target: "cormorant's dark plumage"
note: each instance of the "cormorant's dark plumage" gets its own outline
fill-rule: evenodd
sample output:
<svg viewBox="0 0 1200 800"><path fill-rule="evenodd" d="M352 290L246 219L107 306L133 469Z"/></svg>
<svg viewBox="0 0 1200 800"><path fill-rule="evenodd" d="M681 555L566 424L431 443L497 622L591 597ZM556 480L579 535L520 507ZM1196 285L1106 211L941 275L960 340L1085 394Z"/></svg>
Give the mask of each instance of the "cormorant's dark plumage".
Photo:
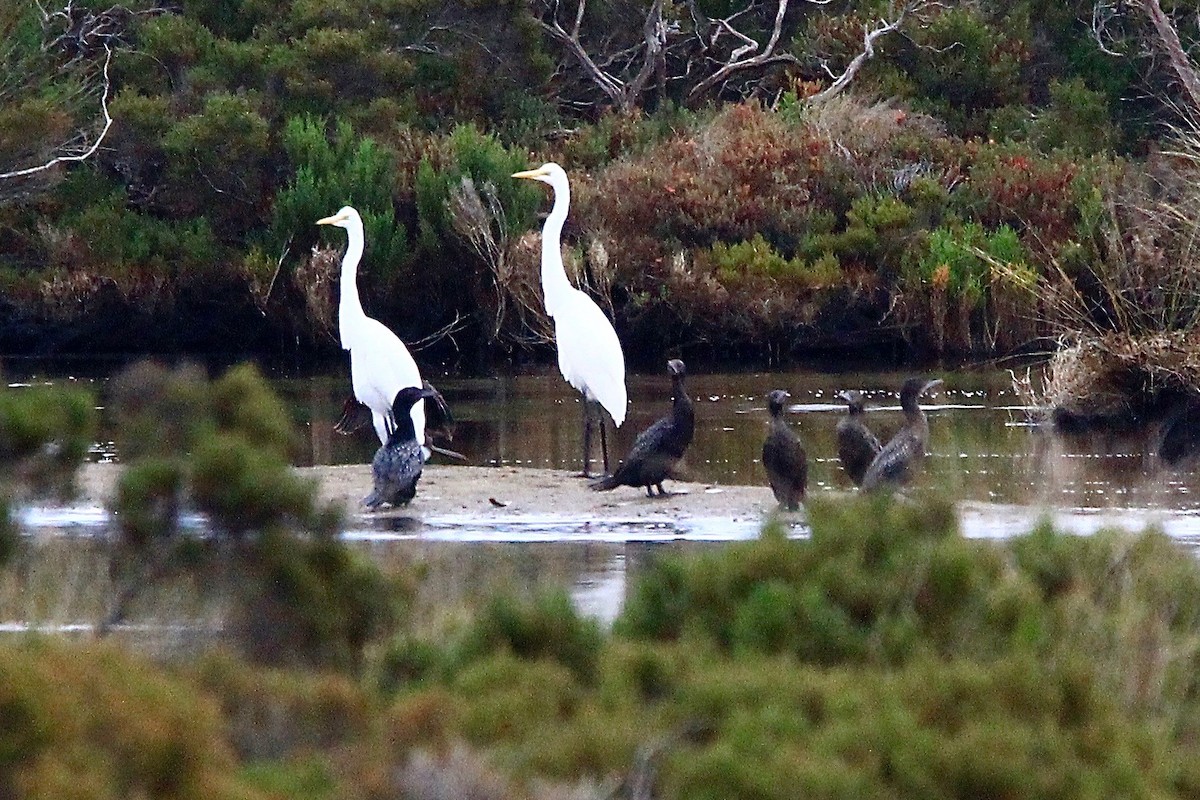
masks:
<svg viewBox="0 0 1200 800"><path fill-rule="evenodd" d="M686 371L683 361L674 358L666 364L673 383L673 406L670 414L660 419L638 435L627 457L611 476L602 477L591 484L591 488L600 491L610 490L618 486L645 487L648 496L654 496L651 486L657 488L660 496L666 494L661 482L668 477L674 478L677 465L692 440L694 432L694 412L693 405L684 385Z"/></svg>
<svg viewBox="0 0 1200 800"><path fill-rule="evenodd" d="M905 485L913 478L924 459L928 440L928 423L924 412L919 405L919 398L928 390L941 384L941 380L927 381L921 378L909 378L903 385L900 395L901 406L906 418L905 424L882 449L871 464L863 478L862 488L867 491Z"/></svg>
<svg viewBox="0 0 1200 800"><path fill-rule="evenodd" d="M774 390L768 394L768 405L770 416L768 432L762 448L762 459L773 493L780 506L788 510L797 510L800 503L804 501L807 483L807 462L805 449L799 436L788 427L783 415L788 393L783 390Z"/></svg>
<svg viewBox="0 0 1200 800"><path fill-rule="evenodd" d="M849 411L848 415L839 420L836 429L838 456L844 470L856 486L861 486L865 473L883 447L880 441L864 422L864 405L861 393L856 390L847 390L837 395L847 401Z"/></svg>
<svg viewBox="0 0 1200 800"><path fill-rule="evenodd" d="M416 438L410 414L412 405L437 393L430 388L405 387L398 392L392 406L392 417L396 426L390 431L388 441L377 450L372 462L374 489L364 502L368 508L374 509L385 503L395 506L406 504L415 496L417 483L421 475L425 456Z"/></svg>

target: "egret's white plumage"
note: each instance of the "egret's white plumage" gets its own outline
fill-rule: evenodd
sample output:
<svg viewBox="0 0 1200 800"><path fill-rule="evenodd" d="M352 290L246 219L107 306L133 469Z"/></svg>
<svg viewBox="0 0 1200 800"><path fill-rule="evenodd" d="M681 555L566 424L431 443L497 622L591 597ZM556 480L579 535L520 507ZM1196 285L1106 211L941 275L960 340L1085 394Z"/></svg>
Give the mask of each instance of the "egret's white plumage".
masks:
<svg viewBox="0 0 1200 800"><path fill-rule="evenodd" d="M570 198L568 178L564 170L555 163L547 163L536 169L515 173L512 177L536 180L548 184L554 191L554 204L542 230L541 281L546 312L553 318L560 371L569 384L582 393L586 401L598 402L611 416L615 425L619 427L625 419L627 403L624 356L612 323L589 296L570 284L563 265L560 246L561 231L568 213ZM587 467L585 452L584 472Z"/></svg>
<svg viewBox="0 0 1200 800"><path fill-rule="evenodd" d="M363 254L365 241L363 223L355 208L345 206L334 215L317 221L317 225L332 225L346 229L348 236L348 247L342 262L339 310L339 331L342 347L350 352L352 386L355 398L371 410L374 427L382 445L387 443L392 404L398 392L405 387L422 387L422 380L417 365L401 340L382 323L366 315L360 301L356 281L358 265ZM418 402L412 408L411 414L417 441L424 445L425 415L423 403Z"/></svg>

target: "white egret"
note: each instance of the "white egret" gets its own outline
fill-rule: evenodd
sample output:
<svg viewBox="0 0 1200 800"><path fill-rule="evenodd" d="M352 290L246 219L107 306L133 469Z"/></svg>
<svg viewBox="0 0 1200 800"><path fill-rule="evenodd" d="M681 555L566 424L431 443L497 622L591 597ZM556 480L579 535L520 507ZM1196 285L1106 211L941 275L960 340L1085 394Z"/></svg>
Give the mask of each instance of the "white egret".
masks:
<svg viewBox="0 0 1200 800"><path fill-rule="evenodd" d="M342 347L350 352L352 386L355 398L370 409L374 428L381 443L386 445L393 425L391 421L392 405L399 391L406 387L423 388L423 382L416 364L403 342L389 329L377 320L367 316L362 307L356 283L357 269L363 253L365 241L363 223L355 208L346 205L334 215L317 221L317 225L332 225L347 230L348 246L342 262L338 319ZM417 402L412 406L411 417L417 442L425 445L425 412L423 403Z"/></svg>
<svg viewBox="0 0 1200 800"><path fill-rule="evenodd" d="M553 207L542 229L541 282L545 309L554 322L555 336L560 371L567 382L583 394L583 476L588 478L593 409L597 404L607 410L617 428L625 420L627 403L624 356L615 331L610 321L590 297L570 284L562 262L560 240L570 201L569 183L565 171L556 163L547 163L535 169L516 173L511 177L536 180L551 186L554 192ZM595 410L600 429L605 472L609 469L605 428L602 414Z"/></svg>

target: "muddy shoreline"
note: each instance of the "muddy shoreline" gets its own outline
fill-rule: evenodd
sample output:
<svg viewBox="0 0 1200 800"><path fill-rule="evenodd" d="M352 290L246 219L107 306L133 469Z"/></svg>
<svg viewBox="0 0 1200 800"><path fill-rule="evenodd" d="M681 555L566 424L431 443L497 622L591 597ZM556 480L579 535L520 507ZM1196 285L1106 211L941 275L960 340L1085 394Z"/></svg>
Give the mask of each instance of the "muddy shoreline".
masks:
<svg viewBox="0 0 1200 800"><path fill-rule="evenodd" d="M760 522L778 508L768 487L667 481L668 496L649 498L643 490L623 486L608 492L592 491L585 480L568 471L535 468L427 465L414 500L408 507L369 512L361 505L372 484L369 464L296 468L300 476L317 481L320 499L343 506L352 525L397 518L434 522L444 519L467 519L485 523L553 518L582 522L677 520L727 520L743 526ZM86 464L80 471L78 505L105 505L113 493L120 468L118 464Z"/></svg>

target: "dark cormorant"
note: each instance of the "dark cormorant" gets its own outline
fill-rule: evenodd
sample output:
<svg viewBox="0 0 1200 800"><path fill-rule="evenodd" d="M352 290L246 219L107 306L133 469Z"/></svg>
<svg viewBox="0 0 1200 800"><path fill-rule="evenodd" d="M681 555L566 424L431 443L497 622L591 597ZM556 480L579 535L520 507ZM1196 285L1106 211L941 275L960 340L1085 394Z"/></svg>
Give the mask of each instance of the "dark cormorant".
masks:
<svg viewBox="0 0 1200 800"><path fill-rule="evenodd" d="M862 394L856 390L847 390L836 395L847 401L849 411L848 415L839 420L836 429L838 456L845 471L856 486L861 486L866 471L882 448L880 441L864 422L864 406Z"/></svg>
<svg viewBox="0 0 1200 800"><path fill-rule="evenodd" d="M797 510L800 503L804 501L807 483L807 465L806 454L801 438L788 427L783 415L789 393L783 390L774 390L768 394L768 406L770 417L768 432L762 448L762 459L773 493L780 506L788 510Z"/></svg>
<svg viewBox="0 0 1200 800"><path fill-rule="evenodd" d="M385 503L395 506L406 504L413 499L426 456L417 440L410 412L415 403L432 396L434 392L428 388L404 387L397 394L393 403L392 416L395 425L389 433L388 441L377 450L372 462L374 489L364 502L368 508L374 509Z"/></svg>
<svg viewBox="0 0 1200 800"><path fill-rule="evenodd" d="M912 479L925 456L928 437L928 423L924 412L919 405L919 398L927 391L943 383L939 378L931 381L914 377L905 381L900 393L900 402L907 421L884 447L874 459L863 478L862 489L867 491L904 485Z"/></svg>
<svg viewBox="0 0 1200 800"><path fill-rule="evenodd" d="M694 407L684 385L685 365L681 360L673 359L666 364L672 379L673 408L670 414L660 419L638 435L627 457L612 475L603 477L593 482L590 487L601 492L621 485L646 488L647 496L654 496L651 486L656 486L660 496L666 495L661 482L668 477L674 478L677 465L692 440L694 432Z"/></svg>

